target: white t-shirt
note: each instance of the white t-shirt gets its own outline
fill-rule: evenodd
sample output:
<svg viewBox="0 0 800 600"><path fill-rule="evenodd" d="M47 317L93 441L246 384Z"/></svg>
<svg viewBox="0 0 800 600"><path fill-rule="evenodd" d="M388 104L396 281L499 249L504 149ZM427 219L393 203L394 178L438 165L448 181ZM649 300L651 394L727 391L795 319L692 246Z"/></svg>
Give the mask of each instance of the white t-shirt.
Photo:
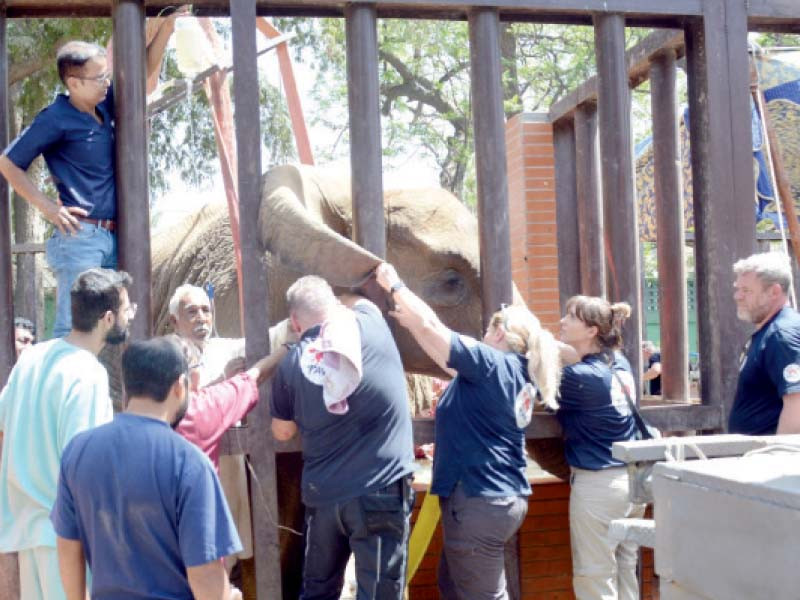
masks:
<svg viewBox="0 0 800 600"><path fill-rule="evenodd" d="M94 354L60 339L34 345L21 355L0 395L0 430L4 435L2 458L0 462L0 552L12 552L40 546L55 547L56 537L49 516L55 500L61 457L64 447L77 433L111 421L114 415L109 393L107 372Z"/></svg>

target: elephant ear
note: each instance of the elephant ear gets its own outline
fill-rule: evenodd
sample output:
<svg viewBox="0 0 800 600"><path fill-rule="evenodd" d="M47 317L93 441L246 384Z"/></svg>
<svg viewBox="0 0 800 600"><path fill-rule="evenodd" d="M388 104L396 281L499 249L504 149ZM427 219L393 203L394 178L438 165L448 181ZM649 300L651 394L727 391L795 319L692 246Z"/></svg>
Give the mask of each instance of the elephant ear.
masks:
<svg viewBox="0 0 800 600"><path fill-rule="evenodd" d="M296 272L321 276L333 286L346 287L356 287L362 284L372 270L381 262L379 258L333 230L324 223L321 214L333 204L326 194L349 189L344 178L337 187L320 177L314 168L291 165L283 165L270 170L262 177L261 202L259 217L260 241L264 249L273 254L283 265Z"/></svg>

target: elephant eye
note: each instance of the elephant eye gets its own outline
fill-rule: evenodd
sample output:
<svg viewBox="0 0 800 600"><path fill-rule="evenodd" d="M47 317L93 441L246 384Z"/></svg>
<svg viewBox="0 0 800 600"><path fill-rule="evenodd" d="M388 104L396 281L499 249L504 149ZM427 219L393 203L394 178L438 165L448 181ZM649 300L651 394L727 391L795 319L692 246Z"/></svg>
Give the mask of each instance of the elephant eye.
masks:
<svg viewBox="0 0 800 600"><path fill-rule="evenodd" d="M464 277L457 271L453 269L447 269L436 274L427 281L424 287L426 299L430 304L437 306L455 306L463 302L467 294L467 286Z"/></svg>

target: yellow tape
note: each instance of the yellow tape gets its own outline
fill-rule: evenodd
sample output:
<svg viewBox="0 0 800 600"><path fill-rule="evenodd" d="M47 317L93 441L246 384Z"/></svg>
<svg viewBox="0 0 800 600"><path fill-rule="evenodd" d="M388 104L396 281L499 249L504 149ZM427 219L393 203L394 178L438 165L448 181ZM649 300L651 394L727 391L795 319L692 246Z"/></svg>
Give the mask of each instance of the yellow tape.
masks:
<svg viewBox="0 0 800 600"><path fill-rule="evenodd" d="M438 495L428 493L424 498L413 529L410 535L409 542L406 585L410 583L423 559L434 533L441 514Z"/></svg>

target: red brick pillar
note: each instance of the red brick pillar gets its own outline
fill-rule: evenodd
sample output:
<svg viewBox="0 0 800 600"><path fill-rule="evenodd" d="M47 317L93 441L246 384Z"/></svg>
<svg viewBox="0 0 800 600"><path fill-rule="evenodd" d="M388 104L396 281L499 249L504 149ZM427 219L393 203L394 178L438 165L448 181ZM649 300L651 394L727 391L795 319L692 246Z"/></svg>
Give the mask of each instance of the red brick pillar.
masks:
<svg viewBox="0 0 800 600"><path fill-rule="evenodd" d="M536 113L520 113L506 123L510 225L512 264L512 276L519 291L530 308L539 318L543 324L554 332L558 330L559 312L558 258L557 252L554 155L552 127L546 114Z"/></svg>

